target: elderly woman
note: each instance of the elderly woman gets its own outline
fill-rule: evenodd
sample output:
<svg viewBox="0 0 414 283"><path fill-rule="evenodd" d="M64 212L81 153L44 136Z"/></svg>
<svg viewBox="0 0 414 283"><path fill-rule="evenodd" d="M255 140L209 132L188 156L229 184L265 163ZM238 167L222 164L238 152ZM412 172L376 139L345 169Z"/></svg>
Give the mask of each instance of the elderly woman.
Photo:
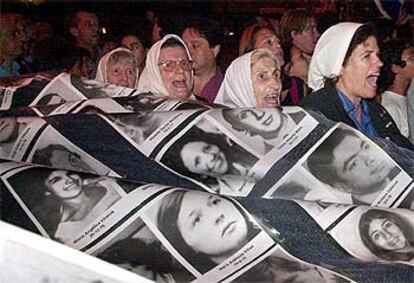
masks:
<svg viewBox="0 0 414 283"><path fill-rule="evenodd" d="M407 220L396 214L386 210L370 209L361 215L359 223L359 229L362 241L370 251L381 259L391 261L410 261L414 259L414 229Z"/></svg>
<svg viewBox="0 0 414 283"><path fill-rule="evenodd" d="M102 82L114 84L123 86L131 88L136 88L138 83L138 78L139 74L138 67L136 60L132 52L125 48L116 48L103 56L99 62L97 69L97 73L95 79Z"/></svg>
<svg viewBox="0 0 414 283"><path fill-rule="evenodd" d="M175 35L169 34L154 44L147 53L146 64L139 81L138 89L144 92L152 92L158 95L162 95L174 99L195 99L195 97L192 93L193 83L193 63L188 49L182 39Z"/></svg>
<svg viewBox="0 0 414 283"><path fill-rule="evenodd" d="M373 99L376 95L377 81L382 63L379 57L379 50L373 26L354 23L339 23L325 31L317 43L311 62L309 71L308 84L315 92L301 101L301 106L320 111L331 120L345 123L359 130L370 137L380 137L390 139L398 145L410 149L414 148L407 138L401 135L395 123L387 111Z"/></svg>
<svg viewBox="0 0 414 283"><path fill-rule="evenodd" d="M276 107L280 105L280 94L282 86L280 79L280 64L278 59L269 51L265 49L257 49L235 59L227 69L224 80L217 96L215 102L232 108L255 107Z"/></svg>

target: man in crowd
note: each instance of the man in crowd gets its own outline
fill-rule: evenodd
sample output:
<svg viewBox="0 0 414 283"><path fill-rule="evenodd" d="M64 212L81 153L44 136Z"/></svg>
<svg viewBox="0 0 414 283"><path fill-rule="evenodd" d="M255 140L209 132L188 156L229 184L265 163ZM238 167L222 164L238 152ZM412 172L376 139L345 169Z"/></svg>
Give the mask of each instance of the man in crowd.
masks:
<svg viewBox="0 0 414 283"><path fill-rule="evenodd" d="M97 17L94 13L82 10L71 13L68 19L68 27L69 33L73 36L74 42L74 49L84 49L90 52L90 59L88 63L90 72L89 77L94 78L95 76L97 65L102 54L98 44L99 42L99 21Z"/></svg>
<svg viewBox="0 0 414 283"><path fill-rule="evenodd" d="M407 110L407 90L411 81L414 77L414 48L413 46L400 41L394 41L394 40L383 44L381 47L381 57L383 64L378 82L378 87L382 95L382 104L392 117L403 136L408 137L410 133L409 132Z"/></svg>
<svg viewBox="0 0 414 283"><path fill-rule="evenodd" d="M194 18L184 24L182 35L183 40L185 41L191 54L194 65L195 72L194 81L194 86L193 91L196 95L205 99L210 103L214 101L224 77L217 65L217 57L220 51L221 31L215 22L202 18Z"/></svg>
<svg viewBox="0 0 414 283"><path fill-rule="evenodd" d="M145 63L147 48L145 48L143 43L136 35L132 34L126 34L121 38L121 42L122 46L128 49L133 53L138 65L139 73L141 73L145 65Z"/></svg>

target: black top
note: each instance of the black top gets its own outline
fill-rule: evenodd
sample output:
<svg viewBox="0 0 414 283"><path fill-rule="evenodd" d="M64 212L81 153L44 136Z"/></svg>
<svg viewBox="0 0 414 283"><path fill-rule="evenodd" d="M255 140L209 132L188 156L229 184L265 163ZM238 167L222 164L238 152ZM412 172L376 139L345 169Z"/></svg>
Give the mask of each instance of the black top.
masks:
<svg viewBox="0 0 414 283"><path fill-rule="evenodd" d="M327 82L323 88L307 96L299 103L301 107L312 109L320 112L333 121L342 122L351 126L357 129L357 127L353 121L345 111L342 104L334 84ZM393 119L383 106L374 100L365 100L368 104L370 117L373 125L378 134L383 138L388 139L400 146L414 151L414 145L405 137L401 134Z"/></svg>

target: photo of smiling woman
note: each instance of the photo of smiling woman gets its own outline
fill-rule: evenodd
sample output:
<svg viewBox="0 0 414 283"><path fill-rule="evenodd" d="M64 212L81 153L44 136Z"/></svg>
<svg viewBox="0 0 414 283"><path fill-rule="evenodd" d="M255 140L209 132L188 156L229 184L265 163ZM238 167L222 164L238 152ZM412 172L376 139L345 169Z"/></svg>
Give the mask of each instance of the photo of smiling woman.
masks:
<svg viewBox="0 0 414 283"><path fill-rule="evenodd" d="M73 238L95 219L101 215L111 206L121 199L121 187L117 190L116 182L110 178L100 177L60 170L48 170L44 168L29 168L31 169L21 171L7 179L7 181L22 201L24 205L36 219L46 233L51 237L62 242L67 242Z"/></svg>
<svg viewBox="0 0 414 283"><path fill-rule="evenodd" d="M217 193L232 195L239 195L246 191L253 186L254 175L250 170L259 159L253 155L227 137L221 134L209 133L194 127L179 139L176 143L171 146L161 159L162 163L181 174L196 180L204 184Z"/></svg>
<svg viewBox="0 0 414 283"><path fill-rule="evenodd" d="M359 223L359 229L361 238L364 244L370 251L381 259L389 261L404 261L408 262L414 260L414 225L402 217L395 213L386 210L370 209L362 214Z"/></svg>
<svg viewBox="0 0 414 283"><path fill-rule="evenodd" d="M212 194L202 192L177 190L164 197L161 201L157 215L157 224L158 228L179 253L199 271L205 273L219 264L239 250L257 235L261 230L237 204L230 199ZM205 235L209 235L207 241Z"/></svg>

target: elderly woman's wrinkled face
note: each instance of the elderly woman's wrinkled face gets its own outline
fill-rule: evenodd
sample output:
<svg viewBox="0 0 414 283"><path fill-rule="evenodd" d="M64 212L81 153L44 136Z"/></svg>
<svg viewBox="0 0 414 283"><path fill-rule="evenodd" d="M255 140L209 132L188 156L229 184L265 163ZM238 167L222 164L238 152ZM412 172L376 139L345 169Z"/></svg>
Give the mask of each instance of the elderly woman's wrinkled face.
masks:
<svg viewBox="0 0 414 283"><path fill-rule="evenodd" d="M109 64L108 69L107 77L108 83L119 85L127 87L134 88L136 81L136 73L137 71L133 63L124 60L113 64Z"/></svg>
<svg viewBox="0 0 414 283"><path fill-rule="evenodd" d="M193 79L192 69L193 65L189 60L188 56L184 47L174 46L172 47L162 48L160 52L158 65L164 85L168 93L171 98L180 99L184 99L188 98L191 94Z"/></svg>
<svg viewBox="0 0 414 283"><path fill-rule="evenodd" d="M390 219L385 218L383 219L376 219L372 220L369 226L369 234L373 243L377 246L385 250L396 251L400 250L404 248L409 244L406 238L398 225L391 221Z"/></svg>
<svg viewBox="0 0 414 283"><path fill-rule="evenodd" d="M234 252L241 248L247 241L248 229L246 220L241 212L229 200L210 194L198 192L186 192L182 200L181 207L178 215L177 224L181 234L185 242L196 251L212 256L229 256ZM208 234L208 240L205 239Z"/></svg>
<svg viewBox="0 0 414 283"><path fill-rule="evenodd" d="M251 76L255 98L258 107L276 107L280 105L280 93L282 88L282 84L280 78L280 69L278 63L273 59L269 57L261 57L257 62L252 65L251 70Z"/></svg>
<svg viewBox="0 0 414 283"><path fill-rule="evenodd" d="M222 175L226 173L228 169L228 163L226 158L224 154L218 146L200 141L196 141L185 144L180 153L181 158L184 164L188 170L194 173L200 174L204 174L212 176L218 176Z"/></svg>
<svg viewBox="0 0 414 283"><path fill-rule="evenodd" d="M374 36L370 36L362 43L356 46L344 67L342 69L337 85L341 91L342 91L352 100L360 98L368 99L375 97L377 88L377 80L380 73L380 69L383 64L379 57L379 49L376 38Z"/></svg>
<svg viewBox="0 0 414 283"><path fill-rule="evenodd" d="M253 48L256 49L266 49L272 52L276 57L279 61L281 65L283 65L284 59L283 50L281 46L279 38L276 36L275 32L267 28L262 28L257 32L256 37Z"/></svg>

